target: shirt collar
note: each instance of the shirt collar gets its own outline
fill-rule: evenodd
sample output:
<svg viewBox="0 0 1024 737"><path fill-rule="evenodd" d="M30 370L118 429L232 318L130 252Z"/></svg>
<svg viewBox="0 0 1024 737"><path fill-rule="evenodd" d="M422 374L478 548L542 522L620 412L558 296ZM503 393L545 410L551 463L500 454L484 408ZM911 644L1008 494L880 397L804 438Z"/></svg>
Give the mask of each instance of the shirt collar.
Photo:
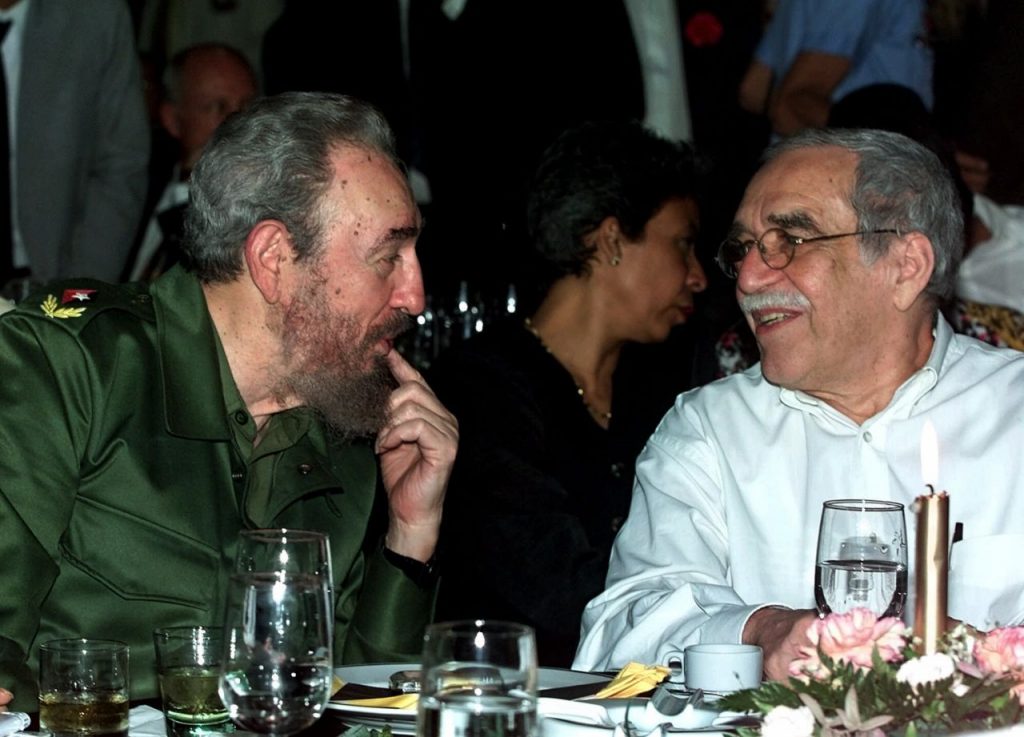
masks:
<svg viewBox="0 0 1024 737"><path fill-rule="evenodd" d="M255 427L235 382L209 312L199 280L179 266L175 266L155 282L151 288L161 353L165 409L169 431L179 436L214 440L230 440L236 431L239 448L252 449L255 436ZM314 421L315 413L307 407L298 407L278 414L271 418L272 427L252 457L264 455L295 444L302 436L309 436L318 453L327 454L327 438Z"/></svg>
<svg viewBox="0 0 1024 737"><path fill-rule="evenodd" d="M161 360L165 408L169 433L200 439L227 440L231 435L225 414L228 394L222 382L218 340L199 280L177 265L152 284L151 290L156 318ZM236 396L239 392L232 382L231 389Z"/></svg>

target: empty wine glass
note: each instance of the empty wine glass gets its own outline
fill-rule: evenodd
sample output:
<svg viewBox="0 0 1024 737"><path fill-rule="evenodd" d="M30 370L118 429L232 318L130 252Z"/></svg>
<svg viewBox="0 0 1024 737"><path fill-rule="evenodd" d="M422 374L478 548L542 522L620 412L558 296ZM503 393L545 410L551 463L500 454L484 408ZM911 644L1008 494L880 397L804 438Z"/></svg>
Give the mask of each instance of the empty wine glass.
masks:
<svg viewBox="0 0 1024 737"><path fill-rule="evenodd" d="M902 614L907 594L907 556L906 531L903 505L895 502L861 499L839 499L824 502L819 531L815 580L815 598L818 611L823 615L834 612L843 613L855 608L867 608L879 616L898 617Z"/></svg>
<svg viewBox="0 0 1024 737"><path fill-rule="evenodd" d="M280 737L293 734L312 724L322 715L330 695L333 675L330 555L326 535L298 530L255 530L243 532L235 572L230 581L225 612L224 653L219 685L221 696L233 720L243 728Z"/></svg>
<svg viewBox="0 0 1024 737"><path fill-rule="evenodd" d="M460 737L478 735L503 735L507 737L534 737L537 733L537 659L534 632L529 626L511 623L477 620L434 624L426 629L421 663L422 679L416 734L422 737Z"/></svg>

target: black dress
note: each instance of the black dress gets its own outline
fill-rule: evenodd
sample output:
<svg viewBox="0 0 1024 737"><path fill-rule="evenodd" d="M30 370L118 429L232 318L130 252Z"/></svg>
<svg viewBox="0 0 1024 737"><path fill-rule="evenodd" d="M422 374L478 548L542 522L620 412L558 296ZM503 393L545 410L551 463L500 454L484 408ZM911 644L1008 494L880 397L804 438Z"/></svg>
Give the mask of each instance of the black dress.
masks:
<svg viewBox="0 0 1024 737"><path fill-rule="evenodd" d="M436 619L490 618L523 622L536 628L540 663L555 666L570 666L578 643L581 614L586 603L603 590L612 542L629 509L635 458L678 392L688 387L690 372L689 360L662 346L626 346L614 377L612 417L608 430L596 423L579 397L573 378L519 320L492 326L482 334L442 356L430 374L431 386L460 422L460 446L446 500L440 548L441 581ZM677 356L666 366L666 355Z"/></svg>

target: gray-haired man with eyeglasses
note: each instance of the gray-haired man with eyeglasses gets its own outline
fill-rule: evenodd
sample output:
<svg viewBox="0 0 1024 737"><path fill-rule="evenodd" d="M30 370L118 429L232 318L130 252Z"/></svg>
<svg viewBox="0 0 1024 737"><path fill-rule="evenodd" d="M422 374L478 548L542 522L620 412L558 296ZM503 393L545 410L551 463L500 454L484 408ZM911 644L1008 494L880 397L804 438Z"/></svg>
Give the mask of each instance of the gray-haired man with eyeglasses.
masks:
<svg viewBox="0 0 1024 737"><path fill-rule="evenodd" d="M680 396L639 457L631 512L614 545L606 591L589 604L583 618L584 637L574 665L585 669L618 667L629 661L664 662L670 654L696 642L746 642L763 646L766 677L780 680L808 641L805 632L813 617L816 538L823 501L836 498L871 498L910 503L926 490L919 457L922 428L930 421L940 437L939 488L950 490L950 519L963 525L963 539L952 546L948 613L983 629L1024 620L1024 571L1009 563L1024 546L1024 354L995 348L953 333L937 309L951 295L964 233L957 196L942 163L927 149L898 134L876 131L806 131L773 147L747 189L717 260L727 275L736 279L736 295L759 345L762 362L748 370ZM915 519L908 513L909 550L914 551Z"/></svg>

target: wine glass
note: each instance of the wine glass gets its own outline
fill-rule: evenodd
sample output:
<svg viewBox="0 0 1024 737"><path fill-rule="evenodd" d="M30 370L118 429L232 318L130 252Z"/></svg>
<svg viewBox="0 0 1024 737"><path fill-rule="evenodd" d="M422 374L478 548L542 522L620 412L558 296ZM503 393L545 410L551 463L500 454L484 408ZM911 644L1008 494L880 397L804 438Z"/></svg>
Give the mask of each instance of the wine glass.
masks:
<svg viewBox="0 0 1024 737"><path fill-rule="evenodd" d="M330 562L326 535L296 530L258 530L243 532L235 572L230 581L225 611L224 650L219 685L220 693L233 721L244 729L279 736L291 735L311 725L322 715L330 695L333 675L332 642L333 613L330 604Z"/></svg>
<svg viewBox="0 0 1024 737"><path fill-rule="evenodd" d="M306 530L281 528L277 529L249 529L240 532L235 567L235 574L275 572L315 574L331 581L331 563L329 537L323 533Z"/></svg>
<svg viewBox="0 0 1024 737"><path fill-rule="evenodd" d="M880 617L900 617L907 597L907 556L906 531L903 505L895 502L861 499L839 499L824 502L819 531L815 580L815 598L818 611L822 616L834 612L843 613L855 608L867 608Z"/></svg>
<svg viewBox="0 0 1024 737"><path fill-rule="evenodd" d="M321 578L325 585L328 612L333 611L334 589L329 538L327 534L308 530L281 528L250 529L240 531L234 571L238 575L269 572L311 574ZM333 618L328 624L333 638Z"/></svg>
<svg viewBox="0 0 1024 737"><path fill-rule="evenodd" d="M506 737L534 737L537 733L537 662L534 632L529 626L507 622L476 620L433 624L426 629L421 663L422 681L418 709L416 734L422 737L456 737L460 735L502 735Z"/></svg>

